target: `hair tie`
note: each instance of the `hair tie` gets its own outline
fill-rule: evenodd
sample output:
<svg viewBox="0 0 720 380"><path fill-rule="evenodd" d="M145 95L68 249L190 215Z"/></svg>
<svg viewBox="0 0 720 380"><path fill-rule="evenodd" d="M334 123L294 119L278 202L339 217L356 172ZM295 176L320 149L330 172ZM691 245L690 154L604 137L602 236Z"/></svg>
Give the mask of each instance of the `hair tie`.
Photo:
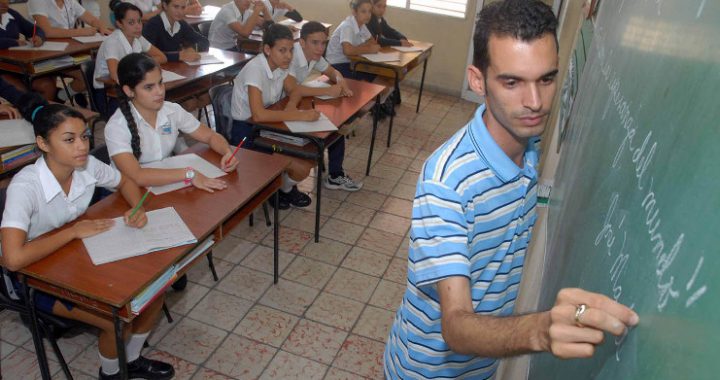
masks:
<svg viewBox="0 0 720 380"><path fill-rule="evenodd" d="M39 105L41 106L36 107L33 111L31 115L31 121L34 121L37 113L45 106L43 105Z"/></svg>

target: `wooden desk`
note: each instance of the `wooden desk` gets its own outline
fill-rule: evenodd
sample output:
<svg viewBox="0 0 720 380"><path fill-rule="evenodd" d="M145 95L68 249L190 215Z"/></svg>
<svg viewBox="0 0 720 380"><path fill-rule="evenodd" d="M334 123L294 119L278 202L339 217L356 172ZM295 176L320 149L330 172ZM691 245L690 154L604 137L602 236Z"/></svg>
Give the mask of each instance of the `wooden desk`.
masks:
<svg viewBox="0 0 720 380"><path fill-rule="evenodd" d="M123 322L130 322L134 317L130 311L130 301L157 278L191 251L196 245L186 245L98 266L93 265L81 240L76 239L49 256L21 270L24 280L31 287L73 302L78 306L112 318L115 324L118 353L121 363L126 363L123 341L120 337ZM174 207L197 239L199 244L209 237L214 237L216 243L223 239L229 231L278 190L281 184L281 175L289 164L289 159L280 155L270 155L241 149L237 154L240 164L238 171L221 178L229 184L227 189L211 193L191 187L157 196L151 196L145 204L147 211L170 206ZM80 219L91 219L117 217L129 208L120 194L116 193L91 206ZM203 144L197 144L189 149L217 166L221 157ZM279 224L278 214L276 206L274 230L274 259L277 264ZM276 269L274 279L277 283L278 274ZM25 298L32 303L32 297ZM45 350L37 350L43 355ZM123 364L120 371L126 370Z"/></svg>
<svg viewBox="0 0 720 380"><path fill-rule="evenodd" d="M370 73L394 79L395 90L399 92L399 82L404 79L409 72L422 63L423 68L416 110L416 114L418 112L423 91L427 62L432 52L433 43L411 40L414 46L422 48L422 52L400 52L390 47L385 47L381 48L380 52L385 53L400 53L400 61L388 62L373 62L361 56L350 56L351 62L354 63L354 70Z"/></svg>
<svg viewBox="0 0 720 380"><path fill-rule="evenodd" d="M59 42L65 42L69 44L67 48L63 51L21 50L12 50L6 49L0 50L0 70L6 71L18 74L24 75L28 89L31 81L34 77L72 68L77 67L82 63L90 60L89 55L100 46L99 42L86 44L78 42L70 38L62 38L58 39L48 39L48 41ZM72 56L77 58L72 64L63 66L53 67L44 70L36 68L36 65L49 60L63 57L66 56ZM89 57L82 57L87 54Z"/></svg>
<svg viewBox="0 0 720 380"><path fill-rule="evenodd" d="M208 5L203 7L203 12L199 15L186 15L184 19L190 26L196 27L200 24L212 22L216 17L221 8L216 6Z"/></svg>
<svg viewBox="0 0 720 380"><path fill-rule="evenodd" d="M313 143L301 147L285 144L272 140L256 137L256 144L268 147L295 156L317 160L318 170L316 177L317 200L316 198L315 242L319 242L319 232L322 186L322 169L324 165L324 149L344 137L336 132L292 133L284 122L266 123L256 123L252 119L248 121L256 126L256 133L260 130L268 130L293 136L307 138ZM380 106L379 97L385 87L368 82L346 79L349 87L355 94L351 97L345 97L328 100L315 99L315 109L326 115L335 126L340 127L348 121L361 110L371 105ZM366 175L369 174L377 128L378 120L375 112L373 118L373 125L372 136L367 165ZM311 109L311 97L301 99L298 109ZM278 110L284 109L288 101L287 97L268 108Z"/></svg>
<svg viewBox="0 0 720 380"><path fill-rule="evenodd" d="M238 68L242 66L255 56L253 55L218 49L214 48L210 48L209 53L222 60L223 64L190 65L182 61L172 62L168 62L160 66L164 70L171 71L186 78L164 83L166 92L166 100L174 102L180 102L199 94L206 93L212 86L232 80L232 78L224 77L219 79L218 74L234 68ZM96 78L106 86L106 92L109 97L117 97L117 88L116 83L108 76Z"/></svg>

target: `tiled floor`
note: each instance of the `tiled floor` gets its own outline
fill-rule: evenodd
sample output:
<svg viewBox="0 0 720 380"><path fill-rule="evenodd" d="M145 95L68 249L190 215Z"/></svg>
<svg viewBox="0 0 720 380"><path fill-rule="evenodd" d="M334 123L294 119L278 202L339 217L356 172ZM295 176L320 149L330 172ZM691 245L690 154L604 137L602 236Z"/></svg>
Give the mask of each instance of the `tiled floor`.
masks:
<svg viewBox="0 0 720 380"><path fill-rule="evenodd" d="M214 282L206 265L198 265L189 272L190 283L184 292L168 292L167 303L175 320L171 325L163 318L149 340L150 346L144 352L146 356L173 362L178 379L382 379L382 355L389 328L405 288L408 233L415 182L426 157L470 118L476 105L452 97L424 92L420 114L415 114L416 90L403 87L403 105L397 108L391 148L386 148L387 120L380 125L375 147L371 175L364 178L371 128L367 118L348 141L345 168L353 178L364 180L365 187L357 193L323 190L320 243L313 243L314 208L306 210L295 209L282 213L280 268L281 278L277 285L272 285L272 228L265 226L261 212L256 212L255 227L243 223L213 251L220 281ZM24 379L39 378L31 336L13 312L0 312L0 367L3 379ZM75 337L60 339L61 349L76 379L96 378L98 369L97 345L94 331L79 331ZM63 378L52 352L48 351L54 378ZM313 191L314 180L310 179L300 185L305 191Z"/></svg>

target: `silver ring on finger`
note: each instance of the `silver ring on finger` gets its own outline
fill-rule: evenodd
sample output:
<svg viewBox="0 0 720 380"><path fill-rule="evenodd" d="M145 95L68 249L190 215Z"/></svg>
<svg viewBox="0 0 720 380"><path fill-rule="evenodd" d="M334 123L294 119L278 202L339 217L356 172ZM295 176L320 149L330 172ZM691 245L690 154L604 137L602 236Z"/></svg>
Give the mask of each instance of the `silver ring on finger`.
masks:
<svg viewBox="0 0 720 380"><path fill-rule="evenodd" d="M582 323L581 319L584 313L587 311L588 307L586 304L581 304L579 305L578 305L575 312L574 319L575 323L580 327L585 327Z"/></svg>

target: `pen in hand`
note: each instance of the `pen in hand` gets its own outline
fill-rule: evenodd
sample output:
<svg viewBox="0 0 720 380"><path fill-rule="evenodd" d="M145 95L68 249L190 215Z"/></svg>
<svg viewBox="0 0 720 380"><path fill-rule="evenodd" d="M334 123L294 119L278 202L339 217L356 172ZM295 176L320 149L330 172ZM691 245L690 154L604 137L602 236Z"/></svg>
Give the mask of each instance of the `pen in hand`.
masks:
<svg viewBox="0 0 720 380"><path fill-rule="evenodd" d="M130 218L132 218L134 215L142 206L147 197L150 192L150 188L148 188L146 192L135 207L133 209L129 217Z"/></svg>

